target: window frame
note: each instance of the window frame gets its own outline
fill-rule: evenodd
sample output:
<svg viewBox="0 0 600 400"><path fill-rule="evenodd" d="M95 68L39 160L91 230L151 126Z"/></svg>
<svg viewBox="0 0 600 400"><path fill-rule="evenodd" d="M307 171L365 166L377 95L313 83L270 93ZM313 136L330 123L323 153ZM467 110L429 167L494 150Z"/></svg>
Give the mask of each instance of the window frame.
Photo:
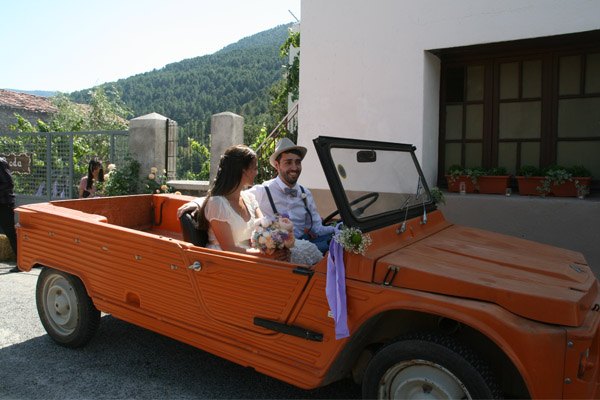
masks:
<svg viewBox="0 0 600 400"><path fill-rule="evenodd" d="M539 166L543 167L556 164L558 147L558 142L589 141L600 141L600 136L558 138L558 118L559 100L566 98L600 98L600 93L585 94L585 71L587 54L600 52L600 30L581 33L465 47L431 51L441 59L440 74L439 131L438 162L438 186L445 186L446 145L450 143L461 143L461 166L465 165L465 144L481 141L465 138L466 105L473 102L467 100L467 78L466 71L469 66L481 64L484 68L482 158L480 166L486 168L497 167L500 142L517 142L516 167L521 166L521 144L528 142L540 142ZM500 99L499 81L501 63L519 62L519 80L518 89L519 97L515 101L531 100L523 97L523 61L541 60L541 108L540 139L499 139L499 123L500 103L509 101ZM559 66L560 58L571 55L581 55L580 91L578 95L559 95ZM449 68L464 67L463 96L462 102L446 102L447 72ZM446 105L463 104L461 139L446 140ZM600 182L595 180L594 188Z"/></svg>

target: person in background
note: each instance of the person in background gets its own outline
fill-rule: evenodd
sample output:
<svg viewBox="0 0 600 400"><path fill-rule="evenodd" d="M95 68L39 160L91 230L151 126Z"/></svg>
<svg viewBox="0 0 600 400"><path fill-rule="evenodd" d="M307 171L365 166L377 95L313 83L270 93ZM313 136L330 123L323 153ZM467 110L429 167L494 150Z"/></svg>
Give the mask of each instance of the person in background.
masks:
<svg viewBox="0 0 600 400"><path fill-rule="evenodd" d="M0 226L3 232L7 237L16 257L17 254L17 243L14 216L14 208L15 202L14 189L14 185L9 165L5 158L0 157ZM19 268L16 266L9 270L9 272L20 272Z"/></svg>
<svg viewBox="0 0 600 400"><path fill-rule="evenodd" d="M104 182L104 175L101 161L94 158L89 161L88 167L88 171L87 176L82 177L79 187L79 198L89 198L96 197L97 188L96 185L97 182Z"/></svg>

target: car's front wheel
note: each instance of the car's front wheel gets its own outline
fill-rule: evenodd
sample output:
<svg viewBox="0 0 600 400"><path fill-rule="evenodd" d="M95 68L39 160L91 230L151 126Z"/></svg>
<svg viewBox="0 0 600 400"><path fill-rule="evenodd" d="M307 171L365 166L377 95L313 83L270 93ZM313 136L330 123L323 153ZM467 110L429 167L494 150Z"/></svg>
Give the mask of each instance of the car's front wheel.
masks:
<svg viewBox="0 0 600 400"><path fill-rule="evenodd" d="M436 334L423 334L401 339L380 349L368 365L363 382L363 397L383 399L488 399L500 397L500 392L494 378L483 362L470 351L449 337Z"/></svg>
<svg viewBox="0 0 600 400"><path fill-rule="evenodd" d="M95 307L84 286L80 279L67 273L44 267L38 278L36 290L36 303L39 316L45 329L52 339L63 346L75 348L85 345L94 335L99 325L100 313Z"/></svg>

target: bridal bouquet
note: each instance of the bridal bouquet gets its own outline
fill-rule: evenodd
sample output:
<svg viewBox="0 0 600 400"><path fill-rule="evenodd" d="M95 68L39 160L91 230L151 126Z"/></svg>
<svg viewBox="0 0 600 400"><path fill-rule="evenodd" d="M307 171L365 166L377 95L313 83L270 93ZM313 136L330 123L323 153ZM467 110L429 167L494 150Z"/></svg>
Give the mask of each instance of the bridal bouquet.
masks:
<svg viewBox="0 0 600 400"><path fill-rule="evenodd" d="M286 248L290 248L294 246L295 240L293 230L293 224L289 218L280 216L276 220L272 220L268 217L264 217L256 221L254 230L251 236L251 241L252 247L256 248L267 254L273 254L275 250Z"/></svg>

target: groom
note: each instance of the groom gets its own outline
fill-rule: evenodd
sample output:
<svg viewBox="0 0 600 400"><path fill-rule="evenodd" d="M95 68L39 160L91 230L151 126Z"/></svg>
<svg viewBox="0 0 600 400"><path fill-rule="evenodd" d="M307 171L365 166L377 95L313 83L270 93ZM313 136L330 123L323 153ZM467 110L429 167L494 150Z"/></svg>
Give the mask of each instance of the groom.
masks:
<svg viewBox="0 0 600 400"><path fill-rule="evenodd" d="M276 215L286 214L294 224L294 233L296 238L308 240L317 245L322 254L328 250L328 243L334 231L334 227L323 225L311 192L306 188L297 183L302 170L302 161L308 150L304 147L295 145L289 138L283 138L277 144L275 151L270 157L270 163L277 171L277 177L248 189L256 198L262 213L270 218L274 219ZM180 207L177 214L179 218L183 213L191 211L199 206L196 202L190 202Z"/></svg>

